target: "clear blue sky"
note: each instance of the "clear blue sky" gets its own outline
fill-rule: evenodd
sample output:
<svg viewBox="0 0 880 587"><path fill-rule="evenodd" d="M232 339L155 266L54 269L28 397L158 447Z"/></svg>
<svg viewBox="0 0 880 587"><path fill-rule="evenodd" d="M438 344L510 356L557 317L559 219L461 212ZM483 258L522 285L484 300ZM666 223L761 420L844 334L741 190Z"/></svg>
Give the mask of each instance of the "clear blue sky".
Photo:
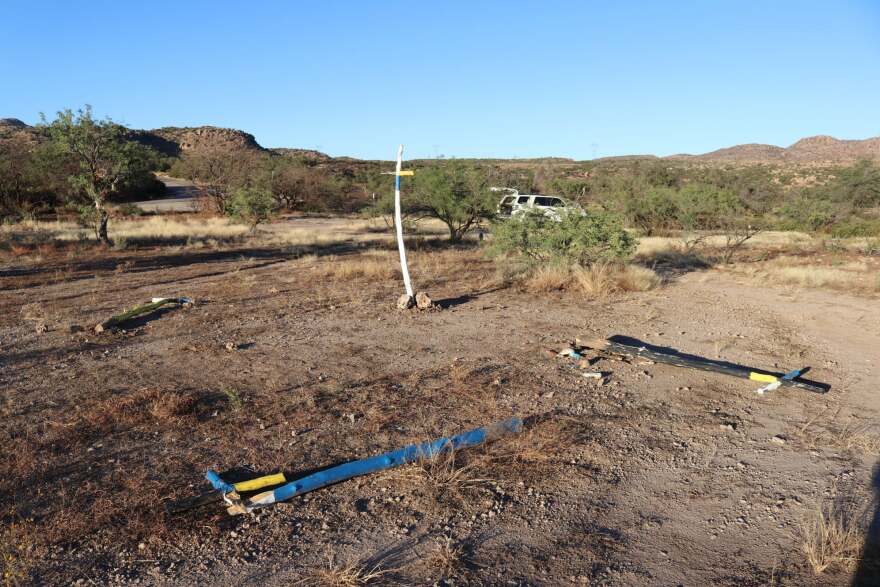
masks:
<svg viewBox="0 0 880 587"><path fill-rule="evenodd" d="M263 145L314 148L336 155L391 159L402 141L408 157L498 157L567 156L581 159L618 154L701 152L748 141L787 145L806 135L824 134L853 139L880 135L880 0L853 1L533 2L371 2L77 1L3 0L0 39L0 116L36 122L40 113L91 103L97 113L139 128L211 124L247 130Z"/></svg>

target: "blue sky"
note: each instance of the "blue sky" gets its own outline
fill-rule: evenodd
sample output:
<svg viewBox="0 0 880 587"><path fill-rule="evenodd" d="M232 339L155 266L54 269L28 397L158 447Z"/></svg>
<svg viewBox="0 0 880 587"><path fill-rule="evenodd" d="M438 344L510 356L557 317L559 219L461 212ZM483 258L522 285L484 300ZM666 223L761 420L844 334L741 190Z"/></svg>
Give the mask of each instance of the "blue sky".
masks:
<svg viewBox="0 0 880 587"><path fill-rule="evenodd" d="M40 113L91 103L97 113L139 128L211 124L247 130L263 145L314 148L336 155L391 159L401 141L408 157L501 157L566 156L581 159L619 154L701 152L748 141L786 145L814 133L854 139L880 135L880 2L745 1L643 2L280 2L168 1L131 2L4 0L0 52L0 115L35 123Z"/></svg>

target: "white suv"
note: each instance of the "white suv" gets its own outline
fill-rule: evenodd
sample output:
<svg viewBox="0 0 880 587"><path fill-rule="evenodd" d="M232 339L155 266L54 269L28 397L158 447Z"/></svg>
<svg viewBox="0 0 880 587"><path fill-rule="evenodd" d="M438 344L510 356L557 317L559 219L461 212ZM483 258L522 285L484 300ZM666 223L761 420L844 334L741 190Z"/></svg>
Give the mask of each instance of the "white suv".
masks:
<svg viewBox="0 0 880 587"><path fill-rule="evenodd" d="M504 196L500 201L497 211L498 217L516 217L530 211L540 212L550 219L560 221L565 214L571 213L586 215L585 211L577 204L558 196L527 194L519 194L513 190L503 190L515 192L513 194Z"/></svg>

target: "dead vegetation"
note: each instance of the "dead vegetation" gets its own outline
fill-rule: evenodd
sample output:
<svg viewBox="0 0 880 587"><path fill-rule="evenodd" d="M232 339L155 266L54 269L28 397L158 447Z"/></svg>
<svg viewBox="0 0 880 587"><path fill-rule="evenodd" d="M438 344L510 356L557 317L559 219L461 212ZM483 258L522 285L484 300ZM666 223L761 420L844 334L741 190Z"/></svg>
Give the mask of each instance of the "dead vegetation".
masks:
<svg viewBox="0 0 880 587"><path fill-rule="evenodd" d="M35 561L36 551L36 544L33 535L34 531L32 521L23 519L6 524L0 531L0 575L3 587L18 587L30 583L30 574Z"/></svg>
<svg viewBox="0 0 880 587"><path fill-rule="evenodd" d="M818 506L800 525L801 548L812 571L817 575L836 570L852 571L859 562L860 556L866 533L864 508L838 499Z"/></svg>
<svg viewBox="0 0 880 587"><path fill-rule="evenodd" d="M833 408L829 406L818 410L802 424L794 428L792 434L793 438L801 443L811 450L834 449L858 456L880 454L880 428L874 420L865 421L853 414L845 414L842 408Z"/></svg>
<svg viewBox="0 0 880 587"><path fill-rule="evenodd" d="M564 290L574 291L588 298L595 299L603 298L615 293L648 291L661 285L662 279L652 270L641 266L605 264L600 263L584 267L571 267L563 265L549 265L538 268L524 281L528 291L541 292Z"/></svg>
<svg viewBox="0 0 880 587"><path fill-rule="evenodd" d="M358 561L340 562L330 550L327 555L325 564L319 568L310 570L305 578L297 583L310 587L359 587L381 583L393 571L382 567L381 563L375 563L368 561Z"/></svg>

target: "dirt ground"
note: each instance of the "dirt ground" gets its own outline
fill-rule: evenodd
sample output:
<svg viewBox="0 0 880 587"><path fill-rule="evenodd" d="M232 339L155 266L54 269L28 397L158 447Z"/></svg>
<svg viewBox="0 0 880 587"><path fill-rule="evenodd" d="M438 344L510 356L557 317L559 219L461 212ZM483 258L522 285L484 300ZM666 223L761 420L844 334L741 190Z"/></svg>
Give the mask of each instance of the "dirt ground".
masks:
<svg viewBox="0 0 880 587"><path fill-rule="evenodd" d="M338 247L266 247L242 245L218 250L165 249L46 255L32 262L5 256L0 272L0 438L4 447L0 479L5 565L24 584L191 584L282 585L339 580L343 572L375 572L377 584L448 585L839 585L851 582L854 567L843 564L815 574L802 551L802 523L842 495L874 517L872 479L877 453L880 305L876 298L750 282L714 269L669 275L661 289L589 301L567 292L531 293L499 281L494 265L473 248L422 248L411 253L417 289L427 289L443 310L402 312L394 308L402 286L394 273L333 272L339 262L358 262L366 253ZM171 516L167 503L207 491L205 469L295 474L514 416L527 419L527 430L518 437L454 455L450 462L417 465L345 482L246 516L229 517L219 503ZM811 365L810 378L833 386L825 395L789 388L758 396L753 381L589 354L607 381L588 380L574 361L546 356L577 336L591 339L615 334L778 372ZM190 296L194 306L160 311L117 332L94 333L91 327L113 314L156 296ZM859 582L872 585L871 559L861 561Z"/></svg>

